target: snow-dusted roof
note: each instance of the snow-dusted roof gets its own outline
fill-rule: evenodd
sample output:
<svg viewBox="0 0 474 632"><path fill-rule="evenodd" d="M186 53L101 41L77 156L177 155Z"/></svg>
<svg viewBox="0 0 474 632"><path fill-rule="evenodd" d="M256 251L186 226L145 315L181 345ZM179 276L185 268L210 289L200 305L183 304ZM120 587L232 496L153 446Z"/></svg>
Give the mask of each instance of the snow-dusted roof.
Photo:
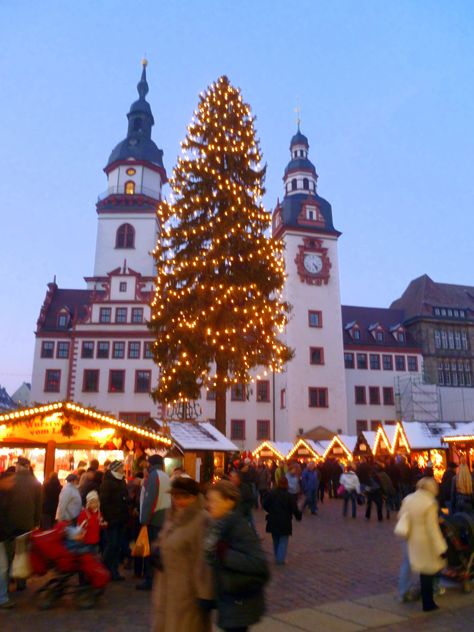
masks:
<svg viewBox="0 0 474 632"><path fill-rule="evenodd" d="M256 448L258 449L263 445L267 446L284 457L285 459L291 450L294 445L290 442L277 442L266 440Z"/></svg>
<svg viewBox="0 0 474 632"><path fill-rule="evenodd" d="M448 438L460 436L474 436L474 422L460 422L455 424L445 424L446 428L443 432L442 437L448 437Z"/></svg>
<svg viewBox="0 0 474 632"><path fill-rule="evenodd" d="M436 423L437 424L412 421L410 422L401 422L406 435L409 445L412 450L423 449L433 449L445 447L442 443L442 438L447 431L452 430L450 424Z"/></svg>
<svg viewBox="0 0 474 632"><path fill-rule="evenodd" d="M340 434L338 436L341 441L345 446L351 453L354 451L357 441L357 436Z"/></svg>
<svg viewBox="0 0 474 632"><path fill-rule="evenodd" d="M309 439L305 439L306 442L316 453L322 457L324 453L325 450L321 444L321 442L319 442Z"/></svg>
<svg viewBox="0 0 474 632"><path fill-rule="evenodd" d="M188 422L173 421L168 423L171 438L181 449L186 450L231 451L229 452L239 451L236 445L228 439L211 424L207 422ZM155 422L161 427L162 423L155 419Z"/></svg>
<svg viewBox="0 0 474 632"><path fill-rule="evenodd" d="M374 450L377 433L376 431L363 431L362 433L368 444L372 452Z"/></svg>
<svg viewBox="0 0 474 632"><path fill-rule="evenodd" d="M386 435L389 441L391 447L393 447L394 442L397 429L397 425L384 425L383 427Z"/></svg>

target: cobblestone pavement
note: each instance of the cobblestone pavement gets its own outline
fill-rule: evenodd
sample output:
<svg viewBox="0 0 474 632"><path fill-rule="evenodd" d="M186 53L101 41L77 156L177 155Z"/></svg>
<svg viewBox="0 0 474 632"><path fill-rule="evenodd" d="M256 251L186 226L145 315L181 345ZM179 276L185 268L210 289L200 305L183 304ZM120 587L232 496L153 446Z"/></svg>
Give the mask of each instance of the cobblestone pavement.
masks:
<svg viewBox="0 0 474 632"><path fill-rule="evenodd" d="M272 563L272 579L267 592L269 623L273 632L281 630L340 630L346 632L367 629L359 624L354 627L331 627L329 619L324 627L294 627L294 620L287 626L282 619L292 611L304 611L343 601L351 611L360 607L353 602L395 590L402 548L393 535L394 519L378 523L373 516L371 522L366 522L360 509L357 519L341 518L342 501L332 500L321 505L318 516L305 515L303 521L294 525L286 566L277 567ZM0 632L22 632L28 630L39 632L52 632L50 628L79 632L99 629L103 632L129 630L131 625L134 631L141 632L149 629L149 594L134 590L136 580L125 570L127 581L109 586L97 609L90 611L78 611L66 600L54 610L43 612L37 610L33 599L34 589L44 582L44 578L31 580L26 591L12 596L19 603L13 612L0 612ZM449 621L449 629L457 630L457 619L453 611L430 615L429 622ZM271 560L270 536L265 534L263 513L259 510L256 514L258 530ZM392 632L409 629L394 610L395 619L386 622L392 626L380 628ZM423 627L425 619L417 619L417 630L438 630L438 627ZM388 604L400 608L391 594ZM462 611L474 613L474 602ZM263 623L262 631L269 628ZM467 606L466 601L459 605Z"/></svg>

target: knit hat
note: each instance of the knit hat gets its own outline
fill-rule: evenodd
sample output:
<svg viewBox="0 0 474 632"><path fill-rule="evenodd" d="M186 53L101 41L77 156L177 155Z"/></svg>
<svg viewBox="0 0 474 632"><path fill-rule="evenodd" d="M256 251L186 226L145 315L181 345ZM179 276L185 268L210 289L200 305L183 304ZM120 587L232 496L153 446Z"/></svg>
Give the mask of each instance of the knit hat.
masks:
<svg viewBox="0 0 474 632"><path fill-rule="evenodd" d="M99 502L99 496L97 492L98 491L92 490L86 496L86 506L87 506L93 502Z"/></svg>
<svg viewBox="0 0 474 632"><path fill-rule="evenodd" d="M123 461L117 460L115 460L110 464L109 469L111 472L117 471L122 468L123 468L124 464Z"/></svg>

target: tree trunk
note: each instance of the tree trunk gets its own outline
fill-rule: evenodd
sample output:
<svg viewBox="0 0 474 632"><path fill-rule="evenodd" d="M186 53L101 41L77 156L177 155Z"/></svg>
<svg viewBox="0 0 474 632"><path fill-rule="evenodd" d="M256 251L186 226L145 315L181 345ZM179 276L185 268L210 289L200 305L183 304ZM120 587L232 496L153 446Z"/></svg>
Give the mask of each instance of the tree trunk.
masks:
<svg viewBox="0 0 474 632"><path fill-rule="evenodd" d="M222 434L226 435L226 404L227 384L224 380L224 377L227 377L227 372L228 366L226 361L218 359L216 361L216 371L218 378L216 384L215 413L215 423L216 427Z"/></svg>

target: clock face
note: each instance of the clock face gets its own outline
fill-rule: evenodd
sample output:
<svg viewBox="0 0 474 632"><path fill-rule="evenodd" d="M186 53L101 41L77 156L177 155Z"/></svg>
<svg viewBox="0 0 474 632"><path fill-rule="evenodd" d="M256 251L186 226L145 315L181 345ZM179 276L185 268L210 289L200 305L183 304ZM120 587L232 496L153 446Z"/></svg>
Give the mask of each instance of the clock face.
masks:
<svg viewBox="0 0 474 632"><path fill-rule="evenodd" d="M317 254L311 253L305 253L304 256L304 269L311 274L318 274L322 271L323 267L323 262L321 256Z"/></svg>

